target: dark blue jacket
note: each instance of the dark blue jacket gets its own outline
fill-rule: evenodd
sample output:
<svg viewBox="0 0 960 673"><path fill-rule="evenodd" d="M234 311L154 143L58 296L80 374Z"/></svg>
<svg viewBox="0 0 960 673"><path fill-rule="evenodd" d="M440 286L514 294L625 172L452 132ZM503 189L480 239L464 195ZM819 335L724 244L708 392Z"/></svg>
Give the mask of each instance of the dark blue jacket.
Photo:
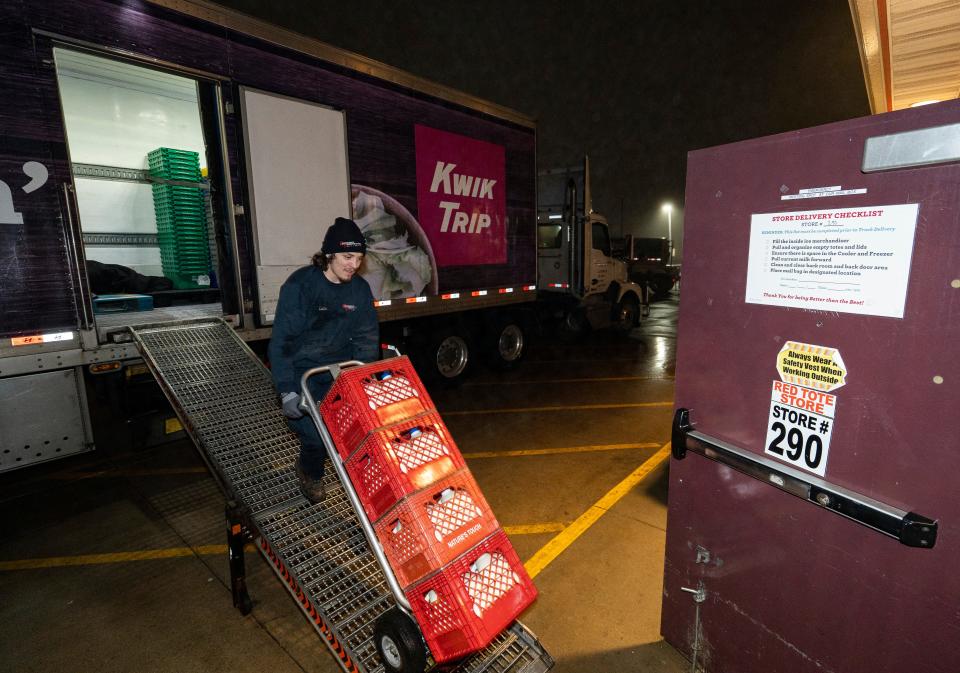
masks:
<svg viewBox="0 0 960 673"><path fill-rule="evenodd" d="M308 369L348 360L373 361L379 357L379 329L371 291L365 279L356 274L350 282L337 284L329 281L319 267L309 266L293 272L281 288L268 352L274 382L279 393L300 392L300 377Z"/></svg>

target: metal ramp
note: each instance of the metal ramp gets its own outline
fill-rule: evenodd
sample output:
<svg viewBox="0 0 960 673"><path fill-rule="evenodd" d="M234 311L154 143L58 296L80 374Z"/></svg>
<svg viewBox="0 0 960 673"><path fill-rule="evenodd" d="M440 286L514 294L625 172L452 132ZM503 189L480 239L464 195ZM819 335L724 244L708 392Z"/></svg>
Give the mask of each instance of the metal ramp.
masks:
<svg viewBox="0 0 960 673"><path fill-rule="evenodd" d="M229 555L234 604L246 615L252 607L245 587L243 543L251 538L347 673L382 673L372 636L375 619L394 605L393 598L333 468L326 471L327 496L322 504L312 505L301 496L292 467L299 450L298 438L290 432L280 411L269 372L229 325L218 318L129 327L134 341L227 497ZM465 673L544 673L555 663L527 628L517 621L484 650L469 657L450 670Z"/></svg>

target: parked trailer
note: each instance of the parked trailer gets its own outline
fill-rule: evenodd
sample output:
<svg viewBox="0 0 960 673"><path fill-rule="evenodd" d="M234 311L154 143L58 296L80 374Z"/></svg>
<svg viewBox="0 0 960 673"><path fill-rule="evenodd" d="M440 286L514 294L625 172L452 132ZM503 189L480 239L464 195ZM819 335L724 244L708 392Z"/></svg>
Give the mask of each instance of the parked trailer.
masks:
<svg viewBox="0 0 960 673"><path fill-rule="evenodd" d="M354 216L366 233L370 246L362 272L373 288L384 341L403 346L435 380L457 381L481 355L498 367L512 367L523 355L529 313L537 294L535 125L526 116L203 1L177 0L131 3L90 0L25 3L0 0L5 19L3 144L0 150L0 392L6 400L0 418L8 428L0 471L94 448L84 389L86 372L114 375L139 356L127 337L128 326L196 317L224 317L245 341L269 340L279 287L292 270L307 264L335 216ZM27 406L42 423L21 420Z"/></svg>

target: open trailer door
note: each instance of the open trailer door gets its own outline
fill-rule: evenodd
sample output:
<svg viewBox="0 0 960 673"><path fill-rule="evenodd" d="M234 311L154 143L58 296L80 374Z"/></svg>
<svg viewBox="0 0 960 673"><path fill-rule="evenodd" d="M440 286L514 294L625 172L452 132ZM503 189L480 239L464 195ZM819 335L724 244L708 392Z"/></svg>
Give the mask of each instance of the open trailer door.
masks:
<svg viewBox="0 0 960 673"><path fill-rule="evenodd" d="M664 637L711 673L952 672L960 670L960 489L956 488L960 419L960 103L951 102L694 152L688 163L684 286L681 306L662 621Z"/></svg>

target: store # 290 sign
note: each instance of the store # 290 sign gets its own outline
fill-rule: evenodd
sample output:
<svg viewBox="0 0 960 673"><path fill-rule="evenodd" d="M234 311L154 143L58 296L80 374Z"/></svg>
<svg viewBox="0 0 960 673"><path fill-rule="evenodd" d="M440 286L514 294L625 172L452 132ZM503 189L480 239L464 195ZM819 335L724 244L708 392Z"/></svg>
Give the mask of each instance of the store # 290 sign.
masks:
<svg viewBox="0 0 960 673"><path fill-rule="evenodd" d="M846 378L845 364L836 349L788 341L778 355L777 369L782 379L773 381L765 444L765 453L794 466L821 476L825 476L837 405L837 397L831 391L844 385Z"/></svg>

